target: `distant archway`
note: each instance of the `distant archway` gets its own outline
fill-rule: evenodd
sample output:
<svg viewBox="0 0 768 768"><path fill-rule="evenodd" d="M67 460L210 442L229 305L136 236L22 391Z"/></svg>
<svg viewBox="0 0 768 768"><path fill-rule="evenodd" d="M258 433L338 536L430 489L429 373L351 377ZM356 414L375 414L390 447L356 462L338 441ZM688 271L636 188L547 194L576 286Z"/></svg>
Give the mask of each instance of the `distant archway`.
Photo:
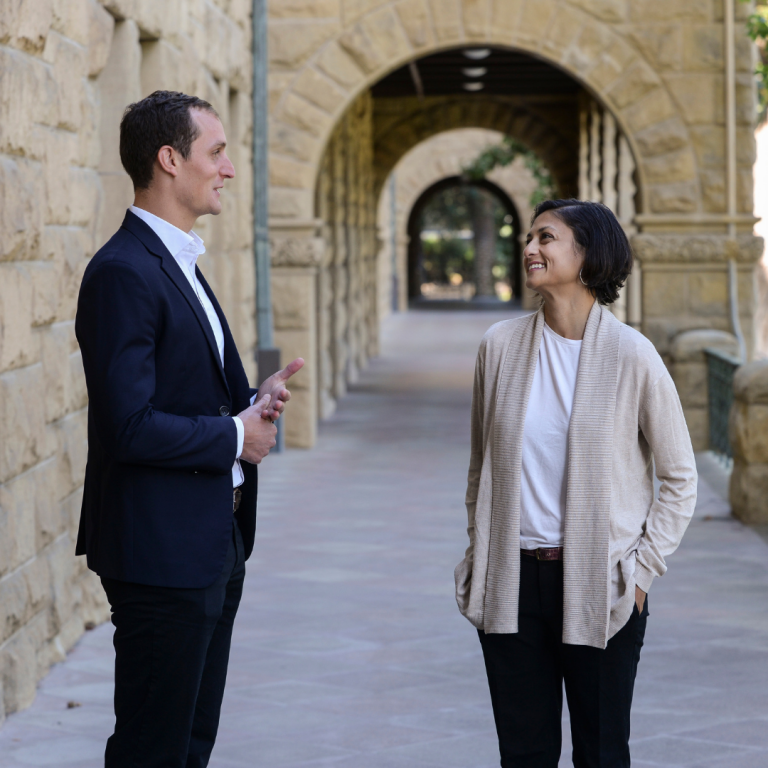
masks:
<svg viewBox="0 0 768 768"><path fill-rule="evenodd" d="M511 257L508 271L513 298L520 299L522 294L521 251L520 242L521 222L518 209L508 194L495 183L486 179L479 181L468 181L458 176L453 176L441 180L433 184L424 191L415 202L409 214L407 227L408 243L408 299L417 302L422 298L421 290L422 280L422 260L421 217L425 207L438 193L452 187L462 186L468 188L474 187L488 191L498 200L511 219Z"/></svg>

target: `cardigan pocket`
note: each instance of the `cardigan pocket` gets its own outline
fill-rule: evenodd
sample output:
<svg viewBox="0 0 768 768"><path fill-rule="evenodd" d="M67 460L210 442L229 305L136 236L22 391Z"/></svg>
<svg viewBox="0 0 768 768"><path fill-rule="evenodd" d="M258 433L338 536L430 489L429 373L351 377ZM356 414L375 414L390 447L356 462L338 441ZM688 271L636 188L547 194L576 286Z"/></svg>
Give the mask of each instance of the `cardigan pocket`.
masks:
<svg viewBox="0 0 768 768"><path fill-rule="evenodd" d="M635 579L635 573L637 558L637 552L635 548L628 552L620 559L618 564L620 580L619 581L620 587L623 582L624 591L619 590L619 601L629 593L634 595Z"/></svg>

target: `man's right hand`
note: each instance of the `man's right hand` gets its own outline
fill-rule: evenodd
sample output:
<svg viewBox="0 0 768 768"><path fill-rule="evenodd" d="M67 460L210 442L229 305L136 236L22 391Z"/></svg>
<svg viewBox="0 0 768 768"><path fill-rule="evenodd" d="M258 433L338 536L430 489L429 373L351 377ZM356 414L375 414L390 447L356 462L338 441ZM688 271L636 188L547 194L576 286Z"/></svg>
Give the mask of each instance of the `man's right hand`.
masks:
<svg viewBox="0 0 768 768"><path fill-rule="evenodd" d="M258 465L276 443L277 427L270 421L261 417L262 412L266 409L269 404L271 397L267 393L253 405L241 412L238 416L242 421L244 429L244 437L243 448L240 459Z"/></svg>

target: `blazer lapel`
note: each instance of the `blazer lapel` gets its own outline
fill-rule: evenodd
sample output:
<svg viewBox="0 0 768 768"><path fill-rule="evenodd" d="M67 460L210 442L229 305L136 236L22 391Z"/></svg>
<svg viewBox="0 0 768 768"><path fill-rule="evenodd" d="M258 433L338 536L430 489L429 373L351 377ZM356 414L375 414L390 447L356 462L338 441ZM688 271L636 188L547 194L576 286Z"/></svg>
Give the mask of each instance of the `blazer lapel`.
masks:
<svg viewBox="0 0 768 768"><path fill-rule="evenodd" d="M185 298L197 320L205 337L216 366L220 373L225 386L229 392L227 378L224 371L213 331L204 309L188 280L184 275L181 268L160 239L146 223L128 211L122 225L139 238L149 251L160 258L163 270Z"/></svg>
<svg viewBox="0 0 768 768"><path fill-rule="evenodd" d="M250 396L247 376L245 372L230 329L225 316L215 295L200 270L196 267L196 274L201 284L212 304L221 324L224 338L224 373L231 391L232 398L237 407L244 409L249 403Z"/></svg>
<svg viewBox="0 0 768 768"><path fill-rule="evenodd" d="M610 576L605 566L609 559L609 547L614 425L617 391L619 345L621 324L611 313L596 302L589 315L583 339L568 438L568 471L564 534L564 618L563 639L565 643L577 641L604 648L610 609ZM594 627L595 636L584 639L577 627Z"/></svg>

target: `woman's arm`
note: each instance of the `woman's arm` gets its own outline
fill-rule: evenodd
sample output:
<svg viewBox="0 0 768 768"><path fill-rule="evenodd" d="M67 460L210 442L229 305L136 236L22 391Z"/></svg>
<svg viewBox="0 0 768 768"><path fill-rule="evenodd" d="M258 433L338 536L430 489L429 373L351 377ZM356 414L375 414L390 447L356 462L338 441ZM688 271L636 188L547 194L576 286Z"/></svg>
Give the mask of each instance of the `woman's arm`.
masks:
<svg viewBox="0 0 768 768"><path fill-rule="evenodd" d="M644 593L648 592L654 577L663 575L666 570L665 558L677 549L694 511L697 492L697 473L692 445L677 391L669 374L665 371L651 388L641 404L639 416L639 426L653 453L656 475L661 483L658 499L653 501L646 520L645 530L637 549L636 584Z"/></svg>
<svg viewBox="0 0 768 768"><path fill-rule="evenodd" d="M454 573L457 603L462 613L467 609L471 589L475 542L475 514L478 491L483 459L484 382L485 352L486 340L482 340L476 361L471 413L470 442L471 446L467 488L465 497L468 519L467 532L470 540L463 559L456 567Z"/></svg>

